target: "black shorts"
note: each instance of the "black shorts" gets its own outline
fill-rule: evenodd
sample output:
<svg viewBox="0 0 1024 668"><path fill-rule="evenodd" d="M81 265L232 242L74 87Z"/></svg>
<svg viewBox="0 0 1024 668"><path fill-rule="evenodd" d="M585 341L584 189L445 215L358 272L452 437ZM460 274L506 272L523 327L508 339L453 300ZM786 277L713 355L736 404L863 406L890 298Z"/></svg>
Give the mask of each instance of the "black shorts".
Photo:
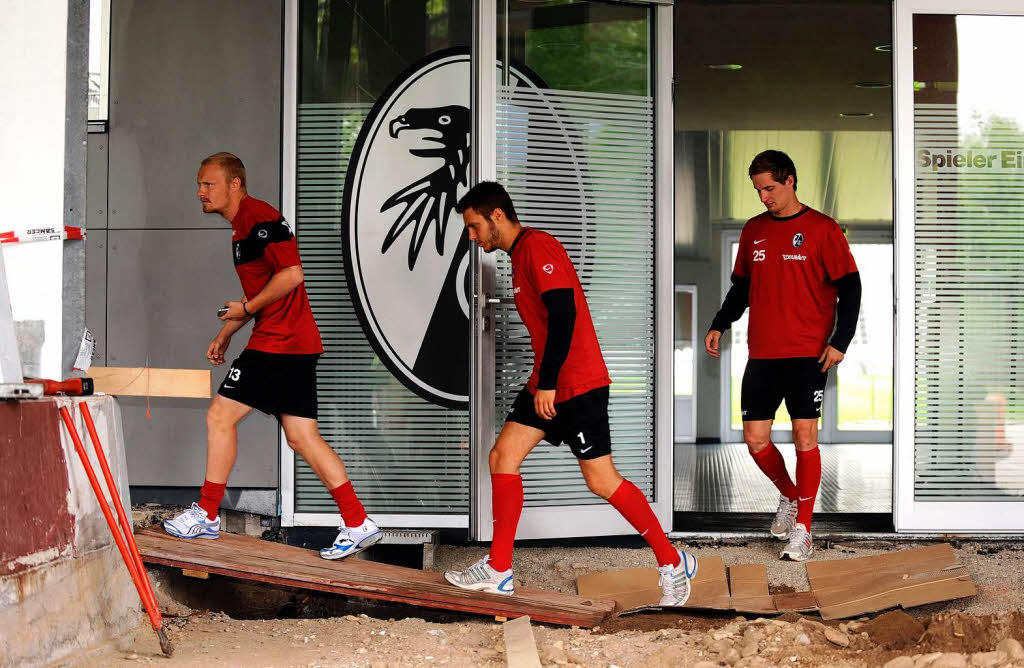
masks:
<svg viewBox="0 0 1024 668"><path fill-rule="evenodd" d="M316 366L319 354L285 354L265 352L245 349L231 365L219 389L218 394L279 418L281 414L317 419L317 399Z"/></svg>
<svg viewBox="0 0 1024 668"><path fill-rule="evenodd" d="M827 375L821 372L822 363L811 357L802 358L758 359L748 360L742 380L741 401L742 421L773 420L780 405L784 399L791 419L818 419L820 415Z"/></svg>
<svg viewBox="0 0 1024 668"><path fill-rule="evenodd" d="M533 396L525 386L517 396L506 420L538 429L544 432L544 439L553 445L568 444L574 456L580 459L588 460L611 454L611 448L608 413L609 387L605 386L587 392L555 405L556 417L547 421L536 414Z"/></svg>

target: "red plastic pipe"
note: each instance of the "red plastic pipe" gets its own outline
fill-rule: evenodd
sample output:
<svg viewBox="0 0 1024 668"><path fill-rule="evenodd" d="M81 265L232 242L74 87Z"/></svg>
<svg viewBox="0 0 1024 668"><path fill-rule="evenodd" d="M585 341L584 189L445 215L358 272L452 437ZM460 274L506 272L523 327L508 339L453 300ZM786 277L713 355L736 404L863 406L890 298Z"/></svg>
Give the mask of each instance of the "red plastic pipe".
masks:
<svg viewBox="0 0 1024 668"><path fill-rule="evenodd" d="M79 403L79 407L82 414L110 495L110 500L115 510L134 564L149 600L149 606L154 610L158 621L162 622L162 617L138 548L134 536L132 524L127 517L120 499L118 490L109 467L89 406L84 401Z"/></svg>
<svg viewBox="0 0 1024 668"><path fill-rule="evenodd" d="M68 431L97 499L120 553L131 576L154 629L157 633L162 651L169 656L173 653L173 648L162 627L162 619L158 609L151 605L139 573L132 557L110 510L101 489L82 442L67 407L61 406L58 411Z"/></svg>

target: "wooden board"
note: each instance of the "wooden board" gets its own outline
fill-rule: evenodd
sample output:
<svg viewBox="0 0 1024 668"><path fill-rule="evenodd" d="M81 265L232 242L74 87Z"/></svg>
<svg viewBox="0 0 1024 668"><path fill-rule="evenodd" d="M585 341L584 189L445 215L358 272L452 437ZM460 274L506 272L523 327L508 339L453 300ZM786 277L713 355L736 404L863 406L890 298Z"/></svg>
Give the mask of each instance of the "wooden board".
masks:
<svg viewBox="0 0 1024 668"><path fill-rule="evenodd" d="M762 565L738 565L727 568L722 558L718 556L700 557L697 574L691 582L691 594L684 607L688 609L727 610L757 613L777 613L773 599L769 594L766 568ZM618 615L658 608L662 594L659 582L659 571L654 568L635 568L584 574L577 579L577 590L582 595L616 602Z"/></svg>
<svg viewBox="0 0 1024 668"><path fill-rule="evenodd" d="M144 562L294 587L427 607L512 618L528 615L535 621L592 628L614 611L614 602L587 599L563 593L521 588L512 596L469 591L457 588L445 581L442 574L362 560L326 561L314 551L222 532L219 539L190 541L173 537L158 529L147 529L136 537Z"/></svg>
<svg viewBox="0 0 1024 668"><path fill-rule="evenodd" d="M700 557L697 576L692 580L691 596L684 607L724 610L763 614L790 611L808 612L819 610L824 619L847 618L900 606L905 608L974 595L977 591L969 573L958 561L950 544L940 544L861 558L806 562L806 568L811 587L809 591L770 595L765 564L741 564L727 567L719 556ZM577 579L577 589L581 595L617 601L619 615L657 607L661 596L657 569L639 569L587 573Z"/></svg>
<svg viewBox="0 0 1024 668"><path fill-rule="evenodd" d="M773 613L778 611L774 600L769 591L766 564L737 564L728 568L731 605L736 609L751 612Z"/></svg>
<svg viewBox="0 0 1024 668"><path fill-rule="evenodd" d="M194 369L132 368L98 367L89 368L88 374L94 381L96 391L118 396L138 396L188 398L211 398L211 370Z"/></svg>
<svg viewBox="0 0 1024 668"><path fill-rule="evenodd" d="M503 624L503 630L506 649L506 660L508 668L541 668L541 663L539 659L536 643L530 623L530 616L523 616Z"/></svg>
<svg viewBox="0 0 1024 668"><path fill-rule="evenodd" d="M850 617L900 606L905 608L974 595L976 588L969 574L959 562L952 547L947 544L935 544L881 555L825 562L808 562L806 568L812 591L824 619Z"/></svg>

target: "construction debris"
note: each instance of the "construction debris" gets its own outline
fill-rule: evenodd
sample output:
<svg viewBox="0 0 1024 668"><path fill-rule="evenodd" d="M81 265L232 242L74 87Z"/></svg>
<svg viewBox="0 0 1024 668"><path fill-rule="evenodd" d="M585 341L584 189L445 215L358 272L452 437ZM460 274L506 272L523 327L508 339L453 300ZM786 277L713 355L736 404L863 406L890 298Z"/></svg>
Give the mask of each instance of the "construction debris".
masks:
<svg viewBox="0 0 1024 668"><path fill-rule="evenodd" d="M743 564L726 567L720 556L700 558L698 573L692 583L692 593L685 607L691 609L731 610L740 612L762 614L819 611L823 619L848 618L896 607L910 607L971 596L977 592L973 581L949 544L939 544L878 555L858 558L807 562L806 567L811 587L809 591L770 595L766 567L762 564ZM656 568L638 568L585 574L577 579L577 591L581 596L615 601L619 615L657 607L661 595Z"/></svg>

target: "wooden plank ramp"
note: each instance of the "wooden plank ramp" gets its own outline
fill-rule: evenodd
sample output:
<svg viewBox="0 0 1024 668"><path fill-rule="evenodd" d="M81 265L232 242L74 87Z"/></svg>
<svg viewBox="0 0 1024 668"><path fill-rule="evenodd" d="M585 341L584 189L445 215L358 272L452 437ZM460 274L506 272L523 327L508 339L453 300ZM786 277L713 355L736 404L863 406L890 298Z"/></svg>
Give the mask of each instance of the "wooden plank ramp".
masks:
<svg viewBox="0 0 1024 668"><path fill-rule="evenodd" d="M516 595L508 596L463 590L446 583L442 574L363 560L326 561L314 551L222 532L217 540L195 539L191 541L175 538L155 527L137 534L137 542L144 562L287 586L440 609L511 618L527 615L535 621L571 626L593 627L613 612L615 601L589 599L563 593L518 587Z"/></svg>

